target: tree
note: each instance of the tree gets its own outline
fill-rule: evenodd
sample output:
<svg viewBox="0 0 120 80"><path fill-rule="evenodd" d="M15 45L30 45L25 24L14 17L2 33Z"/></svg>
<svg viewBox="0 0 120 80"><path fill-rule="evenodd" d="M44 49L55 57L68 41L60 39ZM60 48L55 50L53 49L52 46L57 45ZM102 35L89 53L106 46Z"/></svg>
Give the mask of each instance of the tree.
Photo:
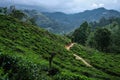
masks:
<svg viewBox="0 0 120 80"><path fill-rule="evenodd" d="M89 24L87 22L83 22L85 23L81 24L79 28L74 31L73 36L73 41L79 43L83 45L85 45L88 35L89 37L90 29Z"/></svg>
<svg viewBox="0 0 120 80"><path fill-rule="evenodd" d="M94 36L96 47L97 49L101 51L107 51L107 50L109 46L111 41L111 36L110 38L111 34L111 33L108 29L104 28L99 28L99 30L98 28L94 34Z"/></svg>
<svg viewBox="0 0 120 80"><path fill-rule="evenodd" d="M52 52L50 55L49 60L49 69L48 74L50 75L54 75L58 72L60 71L56 68L52 67L53 58L55 57L56 53Z"/></svg>
<svg viewBox="0 0 120 80"><path fill-rule="evenodd" d="M1 14L3 10L1 9L3 8L0 8L0 12Z"/></svg>
<svg viewBox="0 0 120 80"><path fill-rule="evenodd" d="M26 15L22 12L18 10L13 10L15 11L11 11L13 12L9 15L20 20L24 18Z"/></svg>
<svg viewBox="0 0 120 80"><path fill-rule="evenodd" d="M6 16L7 14L7 7L3 8L3 10L5 12L3 12Z"/></svg>
<svg viewBox="0 0 120 80"><path fill-rule="evenodd" d="M88 46L92 48L96 47L95 46L94 36L94 32L91 32L87 39L86 44Z"/></svg>
<svg viewBox="0 0 120 80"><path fill-rule="evenodd" d="M54 56L55 58L56 53L52 52L50 55L49 60L49 66L50 70L52 67L52 63Z"/></svg>
<svg viewBox="0 0 120 80"><path fill-rule="evenodd" d="M103 17L99 20L99 22L97 26L101 27L106 25L110 23L109 20Z"/></svg>
<svg viewBox="0 0 120 80"><path fill-rule="evenodd" d="M120 25L114 22L113 24L112 22L111 28L111 32L112 32L111 36L112 42L110 47L110 51L116 53L120 53Z"/></svg>
<svg viewBox="0 0 120 80"><path fill-rule="evenodd" d="M31 24L37 26L36 22L34 21L36 21L35 18L31 18L29 19L31 23Z"/></svg>

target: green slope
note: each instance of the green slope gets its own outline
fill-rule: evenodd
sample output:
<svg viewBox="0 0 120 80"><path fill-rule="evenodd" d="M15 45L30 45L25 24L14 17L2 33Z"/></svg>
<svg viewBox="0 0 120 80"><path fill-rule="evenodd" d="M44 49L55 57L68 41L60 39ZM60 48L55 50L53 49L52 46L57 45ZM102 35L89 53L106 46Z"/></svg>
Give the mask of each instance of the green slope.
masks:
<svg viewBox="0 0 120 80"><path fill-rule="evenodd" d="M115 80L120 79L120 54L105 53L100 52L96 50L90 49L92 48L87 48L83 46L77 44L75 45L70 49L73 51L73 52L82 57L87 61L90 62L90 63L94 68L103 72L109 75L111 80Z"/></svg>
<svg viewBox="0 0 120 80"><path fill-rule="evenodd" d="M114 56L115 60L118 60L118 62L114 63L114 61L112 62L116 65L111 65L115 68L116 68L113 72L117 74L118 75L113 75L108 73L102 70L104 69L100 66L102 66L102 62L98 60L98 59L103 60L105 59L109 61L109 59L107 59L107 55L105 56L101 56L101 57L97 59L97 58L98 55L94 55L96 58L87 57L89 56L89 51L86 51L82 52L80 47L77 44L77 49L73 47L73 49L69 51L68 51L64 48L66 44L67 44L71 41L70 40L63 36L59 36L54 34L49 33L49 32L35 26L24 23L11 17L7 16L0 15L0 80L47 80L93 80L118 79L116 80L120 79L117 68L119 68L120 67L115 66L119 64L119 54L118 56ZM73 53L79 54L79 52L83 54L80 56L82 56L87 59L91 61L89 62L93 62L92 66L97 66L96 64L98 63L100 69L96 68L90 68L85 65L80 61L78 61L73 57ZM49 69L49 59L52 53L54 53L56 54L54 58L53 59L52 69L53 73L48 73ZM109 66L110 63L108 63L108 67L104 67L110 69ZM110 57L111 58L112 58L111 54ZM94 62L97 61L99 61L98 62ZM85 52L85 56L84 54Z"/></svg>

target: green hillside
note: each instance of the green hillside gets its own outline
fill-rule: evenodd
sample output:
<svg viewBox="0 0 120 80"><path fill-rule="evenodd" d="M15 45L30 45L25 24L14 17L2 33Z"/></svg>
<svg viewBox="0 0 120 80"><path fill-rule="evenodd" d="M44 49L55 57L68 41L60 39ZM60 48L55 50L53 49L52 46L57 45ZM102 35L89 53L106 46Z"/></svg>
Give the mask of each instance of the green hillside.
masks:
<svg viewBox="0 0 120 80"><path fill-rule="evenodd" d="M71 50L67 50L65 49L65 45L69 44L71 40L63 36L61 36L50 33L47 31L38 27L28 24L21 22L18 20L9 16L0 15L0 80L119 80L120 78L120 54L115 55L111 54L102 53L97 51L86 48L82 46L78 45L73 46ZM78 60L77 61L73 55L74 54L76 54L81 56L89 63L94 67L88 67L82 62ZM50 60L52 55L54 55L51 67L50 66Z"/></svg>

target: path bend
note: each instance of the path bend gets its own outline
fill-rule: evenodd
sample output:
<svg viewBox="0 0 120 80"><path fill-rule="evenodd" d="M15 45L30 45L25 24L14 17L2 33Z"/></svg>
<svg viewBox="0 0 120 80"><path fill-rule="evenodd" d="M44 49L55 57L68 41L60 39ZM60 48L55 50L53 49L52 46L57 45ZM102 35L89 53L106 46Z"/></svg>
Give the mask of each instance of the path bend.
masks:
<svg viewBox="0 0 120 80"><path fill-rule="evenodd" d="M91 65L85 60L81 57L76 54L73 54L73 56L74 56L76 60L78 60L82 61L85 65L89 67L94 67ZM70 48L74 46L75 43L70 43L70 44L65 46L66 49L69 50L70 50Z"/></svg>

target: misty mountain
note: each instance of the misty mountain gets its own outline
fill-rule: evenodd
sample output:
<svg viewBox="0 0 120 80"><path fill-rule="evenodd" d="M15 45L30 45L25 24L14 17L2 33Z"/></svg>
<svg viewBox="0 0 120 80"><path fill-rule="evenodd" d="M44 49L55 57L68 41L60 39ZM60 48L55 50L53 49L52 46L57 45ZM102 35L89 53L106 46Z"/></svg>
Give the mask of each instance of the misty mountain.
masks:
<svg viewBox="0 0 120 80"><path fill-rule="evenodd" d="M72 14L67 14L60 12L43 12L38 10L26 9L22 10L30 19L32 18L38 26L39 26L46 29L51 32L55 33L60 34L68 33L74 30L80 26L84 21L91 22L99 22L100 19L104 17L105 18L107 19L113 17L120 17L120 12L113 10L108 10L104 8L96 8L98 9L88 10L87 10L83 12Z"/></svg>
<svg viewBox="0 0 120 80"><path fill-rule="evenodd" d="M79 25L85 21L90 22L98 21L102 18L104 17L104 18L119 17L120 17L120 12L113 10L108 10L104 8L97 8L99 9L90 10L86 10L86 11L74 14L67 14L59 12L52 13L48 13L47 11L47 13L43 13L43 14L59 23L62 24L66 25L67 28L68 26L68 30L71 31L74 29L79 27Z"/></svg>
<svg viewBox="0 0 120 80"><path fill-rule="evenodd" d="M28 17L33 19L35 21L36 25L46 29L51 32L61 34L66 32L62 32L62 31L67 30L64 25L64 24L58 22L53 19L52 19L48 17L42 13L35 10L23 10L23 11Z"/></svg>

